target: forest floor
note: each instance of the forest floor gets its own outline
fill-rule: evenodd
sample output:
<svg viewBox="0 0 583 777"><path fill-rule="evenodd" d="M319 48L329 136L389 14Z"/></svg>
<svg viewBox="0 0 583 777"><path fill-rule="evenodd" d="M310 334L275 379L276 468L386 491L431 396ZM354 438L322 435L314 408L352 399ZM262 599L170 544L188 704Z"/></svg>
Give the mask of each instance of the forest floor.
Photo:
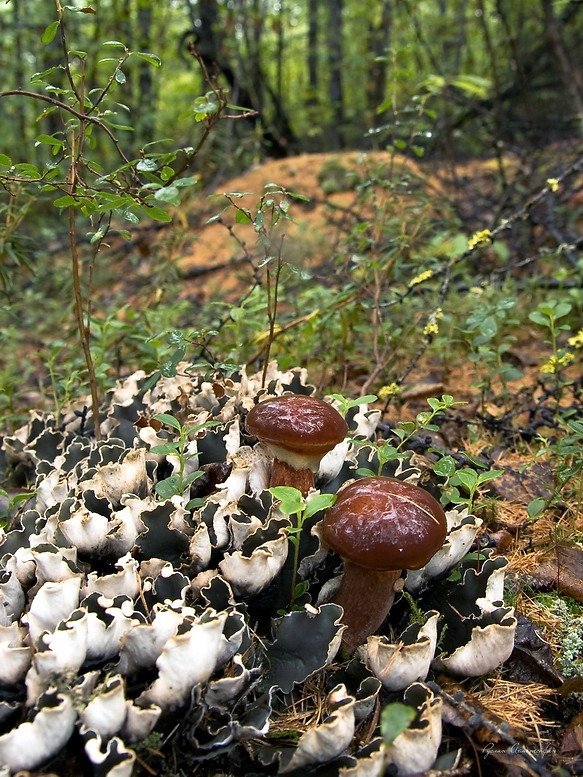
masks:
<svg viewBox="0 0 583 777"><path fill-rule="evenodd" d="M534 498L551 496L558 482L552 453L536 458L535 440L522 437L515 430L528 425L537 411L535 405L547 401L538 382L542 347L540 333L527 325L511 349L523 375L510 386L508 406L499 400L484 404L477 382L480 363L442 363L433 355L423 354L408 377L398 402L385 408L384 423L390 425L427 409L427 398L450 394L461 403L434 432L420 435L414 453L429 468L435 460L432 446L455 456L481 458L504 473L491 484L480 513L484 521L479 543L509 557L507 598L520 617L515 650L505 666L486 679L458 682L442 676L438 678L443 689L456 697L458 718L446 730L446 736L468 740L481 757L485 774L491 762L496 773L545 774L524 752L573 768L583 748L583 679L572 668L581 666L576 644L583 650L583 516L580 493L558 501L537 520L530 520L526 508ZM158 304L168 293L164 276L170 266L180 280L170 288L195 309L210 304L218 297L236 304L253 283L259 259L253 225L236 224L232 209L213 221L224 205L223 192L238 192L237 204L252 207L271 181L308 199L294 203L293 218L278 227L280 237L285 233L285 261L326 281L331 256L340 248L358 209L356 190L362 166L399 165L421 181L437 218L444 203L450 207L461 181L467 188L467 197L479 203L495 185L498 172L494 163L479 161L423 173L416 162L391 159L388 154L370 153L364 163L357 152L310 155L264 163L220 185L220 189L194 198L177 212L173 226L139 228L130 244L112 243L105 269L96 273L95 306L98 311L123 296L130 311ZM332 374L329 367L320 367L316 356L309 365L309 379L322 390L331 383L347 397L358 397L368 377L358 370ZM475 208L465 212L468 233L489 221L492 214L485 203L479 219L474 218ZM562 402L576 404L578 398L567 390ZM508 736L520 745L514 752L507 752ZM574 365L568 375L575 382L581 365ZM27 402L33 407L40 396L30 391ZM553 435L552 428L538 427L537 433ZM166 256L165 272L160 272L160 255Z"/></svg>
<svg viewBox="0 0 583 777"><path fill-rule="evenodd" d="M481 365L465 361L444 366L437 358L425 355L416 366L402 392L398 409L385 408L384 422L411 419L427 408L426 398L449 393L463 403L428 441L446 451L484 457L503 474L493 483L481 515L485 519L480 543L508 556L509 598L520 616L515 652L503 671L485 681L458 684L441 677L445 688L461 690L473 709L483 714L482 727L461 728L480 748L491 748L499 723L537 754L553 753L557 761L572 762L583 749L582 677L564 677L560 667L572 659L580 667L580 656L565 657L570 637L563 618L571 619L573 642L583 650L583 518L580 494L568 503L560 503L533 522L525 510L532 499L550 496L556 484L552 453L535 460L535 445L503 429L508 413L514 414L514 425L527 424L542 393L537 386L542 345L540 334L527 325L513 347L512 354L522 371L522 377L512 383L510 394L530 397L530 404L506 406L499 398L484 407L477 384ZM356 189L363 168L399 166L420 181L438 216L443 202L453 201L460 185L474 208L460 206L469 231L489 222L493 214L489 206L499 173L496 162L473 161L450 168L441 166L428 172L416 163L380 152L363 155L352 153L311 154L264 163L224 183L206 198L194 200L183 214L182 223L169 237L162 229L159 238L175 262L181 277L181 295L196 305L206 305L218 295L236 302L253 283L256 235L252 225L236 224L232 213L225 212L219 222L205 223L221 210L223 191L244 195L235 202L251 208L272 181L307 198L294 206L293 221L285 221L285 260L322 278L328 272L330 256L340 248L359 206ZM146 281L143 292L153 294L147 283L150 257L154 262L155 245L147 232L136 241L143 254L140 271ZM520 752L515 756L493 752L500 768L530 773ZM342 393L357 397L367 376L347 373L342 376ZM310 378L322 389L340 377L319 369L317 358L310 366ZM416 455L429 467L435 458L427 447L421 439ZM580 365L571 367L570 378L580 377ZM575 401L572 394L563 399L565 404ZM491 423L475 424L477 416ZM372 214L360 211L360 219Z"/></svg>

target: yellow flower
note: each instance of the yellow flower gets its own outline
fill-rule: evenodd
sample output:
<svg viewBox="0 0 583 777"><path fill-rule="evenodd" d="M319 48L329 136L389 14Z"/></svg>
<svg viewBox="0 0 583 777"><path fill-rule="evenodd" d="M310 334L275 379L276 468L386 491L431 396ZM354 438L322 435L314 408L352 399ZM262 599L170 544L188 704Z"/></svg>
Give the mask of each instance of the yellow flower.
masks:
<svg viewBox="0 0 583 777"><path fill-rule="evenodd" d="M468 249L471 250L479 246L483 246L488 245L491 241L491 232L488 228L477 232L468 239Z"/></svg>
<svg viewBox="0 0 583 777"><path fill-rule="evenodd" d="M400 387L394 382L392 383L381 387L377 393L378 399L381 401L387 401L390 397L399 395L401 391Z"/></svg>
<svg viewBox="0 0 583 777"><path fill-rule="evenodd" d="M546 178L546 183L551 192L557 192L559 188L560 184L559 180L556 178L548 178L547 180Z"/></svg>
<svg viewBox="0 0 583 777"><path fill-rule="evenodd" d="M443 311L441 307L438 307L435 311L434 316L435 320L441 320L443 317L444 316Z"/></svg>
<svg viewBox="0 0 583 777"><path fill-rule="evenodd" d="M568 344L573 347L578 348L583 348L583 327L574 335L567 340Z"/></svg>
<svg viewBox="0 0 583 777"><path fill-rule="evenodd" d="M433 276L433 270L426 270L411 279L409 283L410 288L423 282L427 280Z"/></svg>
<svg viewBox="0 0 583 777"><path fill-rule="evenodd" d="M539 368L541 373L546 374L554 374L570 364L574 361L574 355L570 352L567 351L561 355L554 354L545 362Z"/></svg>
<svg viewBox="0 0 583 777"><path fill-rule="evenodd" d="M431 321L426 324L423 330L423 334L426 336L432 336L438 334L439 330L439 327L436 321Z"/></svg>
<svg viewBox="0 0 583 777"><path fill-rule="evenodd" d="M479 296L483 294L484 292L484 288L479 286L474 286L469 289L469 293L475 296Z"/></svg>

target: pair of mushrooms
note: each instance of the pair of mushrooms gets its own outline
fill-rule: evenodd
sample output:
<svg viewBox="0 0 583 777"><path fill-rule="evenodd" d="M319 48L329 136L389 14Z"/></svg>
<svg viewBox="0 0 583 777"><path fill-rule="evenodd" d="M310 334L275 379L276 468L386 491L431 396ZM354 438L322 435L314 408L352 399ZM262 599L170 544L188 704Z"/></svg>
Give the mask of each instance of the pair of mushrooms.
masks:
<svg viewBox="0 0 583 777"><path fill-rule="evenodd" d="M343 637L344 646L351 652L381 625L392 606L396 583L403 569L417 570L423 567L445 542L447 526L444 511L436 500L423 489L394 478L378 476L357 480L340 490L336 503L327 512L323 521L321 536L326 545L342 557L344 564L344 575L334 601L344 608L343 623L346 627ZM264 444L273 458L270 486L285 485L297 488L305 497L314 484L314 474L318 469L321 458L345 438L348 428L344 419L332 406L321 400L299 395L285 395L258 403L247 415L247 430Z"/></svg>

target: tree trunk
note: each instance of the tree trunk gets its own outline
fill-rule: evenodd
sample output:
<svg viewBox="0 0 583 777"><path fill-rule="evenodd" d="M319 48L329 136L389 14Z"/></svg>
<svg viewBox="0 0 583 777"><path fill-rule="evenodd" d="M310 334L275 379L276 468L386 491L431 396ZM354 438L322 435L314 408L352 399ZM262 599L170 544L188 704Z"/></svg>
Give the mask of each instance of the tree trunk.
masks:
<svg viewBox="0 0 583 777"><path fill-rule="evenodd" d="M565 89L572 101L577 120L579 134L583 136L583 77L581 69L570 57L563 38L561 24L554 11L552 0L543 0L543 8L545 16L545 28L548 41L557 63L559 72Z"/></svg>
<svg viewBox="0 0 583 777"><path fill-rule="evenodd" d="M140 60L137 71L137 86L139 97L139 107L135 130L137 148L154 140L155 132L155 89L152 68L146 61ZM150 51L152 46L152 25L153 21L152 6L152 0L138 0L137 13L138 48L142 51Z"/></svg>
<svg viewBox="0 0 583 777"><path fill-rule="evenodd" d="M318 0L308 0L308 46L307 55L308 77L308 95L307 102L308 106L316 106L318 102L319 76L318 59L318 45L319 29L318 6Z"/></svg>
<svg viewBox="0 0 583 777"><path fill-rule="evenodd" d="M14 29L14 77L16 86L20 88L26 88L25 79L23 45L23 34L21 14L22 9L21 4L21 0L12 0L13 10L12 14ZM29 136L28 127L26 119L26 112L27 100L20 99L15 101L14 107L15 115L15 125L18 137L20 142L14 150L17 152L13 154L14 161L23 163L26 159L26 153L27 143Z"/></svg>
<svg viewBox="0 0 583 777"><path fill-rule="evenodd" d="M377 109L384 100L387 77L387 51L390 43L392 16L391 4L389 0L383 0L379 18L370 24L369 31L369 48L371 59L368 76L367 91L367 98L368 106L371 117L370 126L374 128L382 124L386 117L386 112L378 114Z"/></svg>
<svg viewBox="0 0 583 777"><path fill-rule="evenodd" d="M329 96L332 112L332 124L330 128L330 135L331 145L335 148L342 148L344 139L344 125L343 84L342 79L343 47L342 43L343 33L343 21L342 17L343 7L343 0L328 0L328 52L329 76Z"/></svg>

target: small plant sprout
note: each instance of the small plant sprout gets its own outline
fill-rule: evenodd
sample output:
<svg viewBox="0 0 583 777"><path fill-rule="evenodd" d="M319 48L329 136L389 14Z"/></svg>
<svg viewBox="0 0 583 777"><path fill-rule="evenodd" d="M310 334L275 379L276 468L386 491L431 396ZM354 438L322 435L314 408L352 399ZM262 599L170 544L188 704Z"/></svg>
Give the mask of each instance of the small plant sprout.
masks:
<svg viewBox="0 0 583 777"><path fill-rule="evenodd" d="M424 430L433 431L438 431L439 427L432 422L438 415L456 405L465 404L456 400L450 395L443 395L441 399L429 398L427 402L431 409L418 413L414 421L400 421L392 433L399 439L396 445L390 439L378 443L376 448L377 462L377 473L367 468L359 468L357 474L366 477L381 475L384 467L388 462L405 458L406 454L404 449L408 441L415 435Z"/></svg>
<svg viewBox="0 0 583 777"><path fill-rule="evenodd" d="M328 395L328 399L334 402L340 414L345 417L351 409L375 402L377 399L377 395L367 395L358 397L354 399L347 398L340 394L334 393Z"/></svg>
<svg viewBox="0 0 583 777"><path fill-rule="evenodd" d="M9 523L16 509L34 496L35 492L33 491L9 495L5 489L0 488L0 529L6 527Z"/></svg>
<svg viewBox="0 0 583 777"><path fill-rule="evenodd" d="M553 376L559 390L566 384L561 380L560 374L564 368L570 365L574 360L574 355L568 350L559 346L558 338L560 333L569 330L569 325L559 322L571 313L572 307L570 303L562 301L551 300L539 304L537 308L529 314L529 320L547 330L548 334L547 342L551 347L552 353L540 366L540 371L543 376Z"/></svg>
<svg viewBox="0 0 583 777"><path fill-rule="evenodd" d="M181 496L203 474L202 470L189 471L189 462L198 455L189 451L189 443L199 432L220 425L215 421L208 421L201 423L187 423L183 425L173 416L165 413L154 415L154 419L178 432L178 439L162 443L151 448L151 452L155 454L175 457L178 463L178 471L155 484L155 493L163 499L168 499L177 495ZM187 510L198 505L192 502L188 502Z"/></svg>
<svg viewBox="0 0 583 777"><path fill-rule="evenodd" d="M531 520L536 520L550 507L565 499L566 491L574 500L575 521L583 509L583 458L580 453L583 448L583 422L576 419L570 419L564 423L565 436L552 443L543 438L539 438L543 445L536 454L536 458L551 457L554 462L554 471L555 485L549 497L537 497L530 501L527 507L527 514Z"/></svg>
<svg viewBox="0 0 583 777"><path fill-rule="evenodd" d="M336 495L313 492L306 497L296 488L285 486L277 486L268 489L269 493L280 502L279 508L283 514L289 516L293 524L288 530L289 539L294 550L290 602L290 608L293 608L295 602L305 593L307 586L305 580L296 585L301 537L304 523L318 512L329 508L336 502Z"/></svg>
<svg viewBox="0 0 583 777"><path fill-rule="evenodd" d="M433 471L438 475L444 477L446 481L441 501L446 504L466 505L470 514L477 506L475 500L479 493L480 486L502 475L502 470L495 469L479 472L469 467L457 469L455 461L451 456L445 456L433 465Z"/></svg>

